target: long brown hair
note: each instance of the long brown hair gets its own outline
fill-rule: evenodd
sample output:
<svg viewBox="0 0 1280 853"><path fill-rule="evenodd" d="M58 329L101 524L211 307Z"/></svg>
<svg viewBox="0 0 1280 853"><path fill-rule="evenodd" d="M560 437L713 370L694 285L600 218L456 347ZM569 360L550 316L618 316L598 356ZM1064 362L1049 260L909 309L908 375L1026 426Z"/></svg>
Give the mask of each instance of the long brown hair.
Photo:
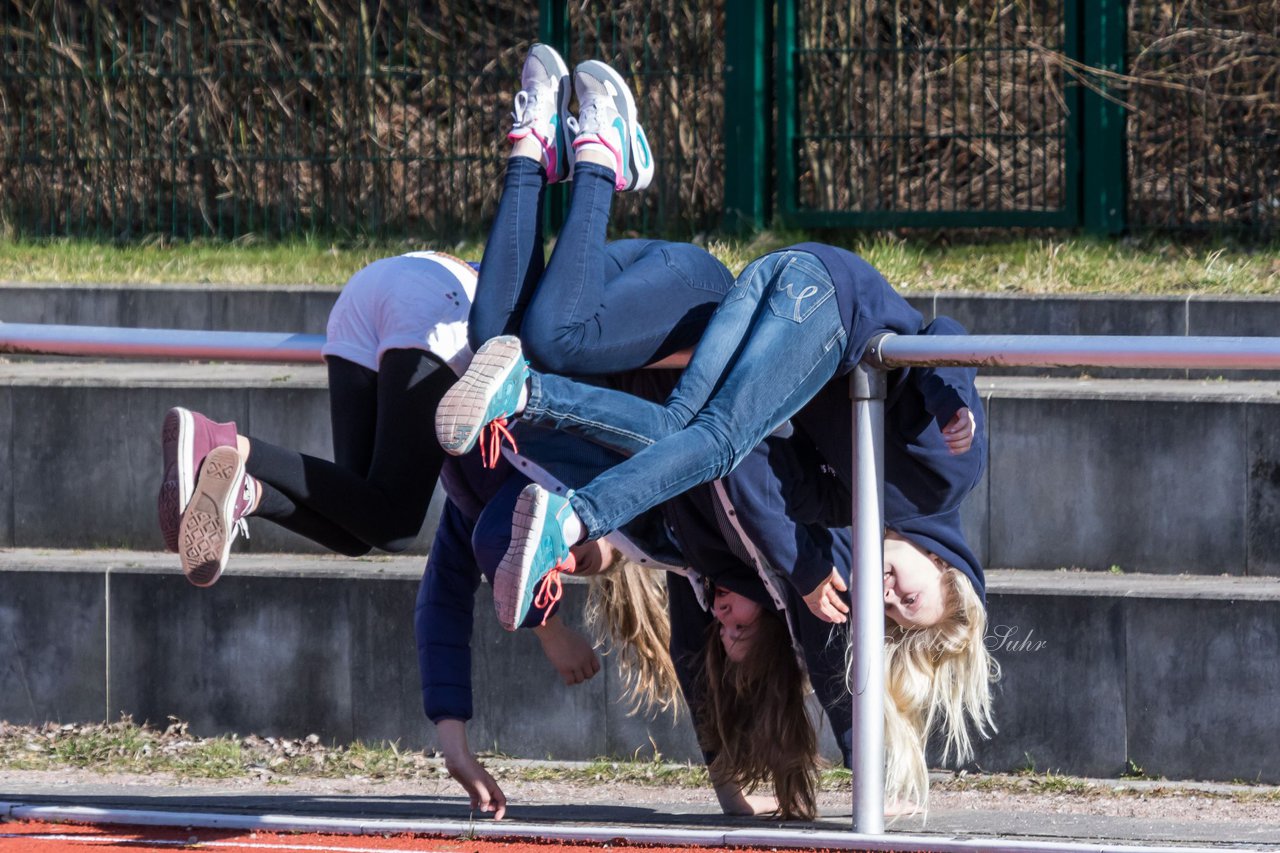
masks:
<svg viewBox="0 0 1280 853"><path fill-rule="evenodd" d="M617 661L624 688L624 701L631 703L628 713L641 711L650 716L668 712L678 719L681 694L676 672L669 651L671 630L664 573L643 568L618 554L606 571L591 577L585 615L586 621L598 644L606 645Z"/></svg>
<svg viewBox="0 0 1280 853"><path fill-rule="evenodd" d="M804 707L808 684L794 654L788 630L781 616L767 609L759 617L748 655L740 664L729 660L720 641L718 623L713 621L708 628L705 645L701 720L697 729L703 748L715 756L709 769L714 781L735 783L746 793L772 781L781 819L813 819L817 813L818 766L817 735Z"/></svg>

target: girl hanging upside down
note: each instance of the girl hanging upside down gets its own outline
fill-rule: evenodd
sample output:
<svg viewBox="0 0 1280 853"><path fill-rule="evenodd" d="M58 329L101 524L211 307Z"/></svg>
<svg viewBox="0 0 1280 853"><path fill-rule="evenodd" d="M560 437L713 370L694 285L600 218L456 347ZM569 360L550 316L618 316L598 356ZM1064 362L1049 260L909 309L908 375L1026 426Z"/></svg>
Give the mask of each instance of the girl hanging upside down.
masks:
<svg viewBox="0 0 1280 853"><path fill-rule="evenodd" d="M504 190L487 244L469 325L476 344L496 334L520 333L533 363L661 399L671 392L672 371L635 370L694 346L733 278L722 265L696 245L647 240L605 242L610 208L616 191L643 187L653 166L629 89L614 69L595 61L582 62L571 77L562 59L546 45L534 45L524 65ZM805 677L787 631L785 590L767 595L755 567L744 561L742 543L725 520L766 504L773 477L763 457L731 477L746 503L711 516L711 504L726 506L710 486L688 493L609 536L636 564L695 573L698 588L673 574L681 680L700 722L712 706L734 732L761 732L740 727L732 709L767 708L776 733L749 739L776 746L763 762L759 748L743 751L741 735L723 743L713 732L728 730L713 723L705 732L717 794L727 812L812 817L816 782L815 738L803 709ZM436 726L448 768L478 808L504 814L505 796L467 747L466 724L472 713L468 647L474 598L480 576L492 575L510 540L512 507L529 474L549 489L586 482L624 457L563 433L521 425L514 429L520 452L488 460L497 468L486 474L472 454L446 466L443 478L449 498L420 592L417 623L425 705ZM506 613L503 626L535 628L566 683L589 677L598 665L564 634L555 617L556 600L545 585L518 619ZM703 649L756 649L747 659L782 687L769 696L722 698L721 679L701 678ZM650 608L615 596L593 596L628 628L617 635L657 672L665 671L653 658L667 653L664 629ZM817 681L839 742L848 742L848 698L839 681L843 644L828 642L827 624L804 641L806 661L812 649L824 673ZM549 261L544 259L540 217L544 186L573 174L574 186L568 216ZM722 604L741 593L762 605L759 638ZM764 523L779 539L800 540L785 514ZM678 525L696 561L672 548L666 529ZM840 562L818 546L805 554L829 571ZM660 708L671 704L657 677L647 694ZM709 634L706 625L724 616L726 635ZM578 116L568 114L570 84L577 94ZM549 647L549 636L561 636L554 646L580 650L567 655ZM772 785L775 796L752 795L757 785ZM719 672L737 683L735 665ZM581 575L583 552L580 547L575 563ZM740 682L752 691L753 677Z"/></svg>
<svg viewBox="0 0 1280 853"><path fill-rule="evenodd" d="M437 403L472 358L465 331L477 274L470 264L438 252L416 252L374 261L351 276L330 313L323 353L327 366L334 461L320 459L247 435L233 422L220 422L180 406L166 412L162 429L163 474L158 496L159 524L166 549L178 552L184 574L196 586L210 586L220 578L229 560L232 544L250 516L265 518L341 554L360 556L375 548L399 552L417 540L445 455L414 426L424 417L433 417Z"/></svg>
<svg viewBox="0 0 1280 853"><path fill-rule="evenodd" d="M495 589L500 618L518 623L544 578L553 574L571 545L597 538L640 512L700 484L725 476L763 439L789 422L808 437L849 495L852 488L851 412L846 380L876 333L955 334L964 330L945 317L928 324L868 263L848 251L811 242L767 255L750 263L724 298L674 391L662 404L529 369L518 338L501 336L482 346L471 369L443 399L437 413L437 436L450 453L466 452L489 422L519 417L519 423L568 429L630 457L569 495L555 495L533 484L525 489L513 512L514 537L499 567ZM893 371L886 403L885 515L891 530L885 545L884 587L890 699L888 794L922 803L928 788L923 743L933 725L943 726L947 751L963 759L971 753L966 719L982 733L990 726L991 660L985 648L985 586L981 567L966 543L960 525L960 504L982 476L986 432L971 369L932 368ZM812 611L829 618L839 611L843 581L827 566L796 581Z"/></svg>

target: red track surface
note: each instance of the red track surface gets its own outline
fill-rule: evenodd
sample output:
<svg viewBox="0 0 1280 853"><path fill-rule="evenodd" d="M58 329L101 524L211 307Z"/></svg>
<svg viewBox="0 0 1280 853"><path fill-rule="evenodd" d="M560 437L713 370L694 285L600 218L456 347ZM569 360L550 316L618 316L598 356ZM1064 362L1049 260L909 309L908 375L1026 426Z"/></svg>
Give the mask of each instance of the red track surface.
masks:
<svg viewBox="0 0 1280 853"><path fill-rule="evenodd" d="M442 839L408 835L333 835L248 831L40 823L41 822L0 822L0 853L84 853L89 850L126 850L135 853L169 853L176 850L204 850L219 853L295 853L385 853L389 851L416 851L420 853L522 853L527 850L542 853L585 853L596 850L620 850L620 845L592 844L535 843L526 841L499 842L486 840ZM677 853L691 848L645 847L627 848L647 853ZM696 848L707 853L725 853L730 848Z"/></svg>

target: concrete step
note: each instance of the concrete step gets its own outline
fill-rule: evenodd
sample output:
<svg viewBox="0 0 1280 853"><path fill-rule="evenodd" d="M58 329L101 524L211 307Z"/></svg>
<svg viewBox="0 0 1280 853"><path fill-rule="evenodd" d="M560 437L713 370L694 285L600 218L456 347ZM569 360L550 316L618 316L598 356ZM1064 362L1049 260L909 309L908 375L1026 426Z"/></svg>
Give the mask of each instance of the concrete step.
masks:
<svg viewBox="0 0 1280 853"><path fill-rule="evenodd" d="M1126 571L1255 575L1280 575L1280 383L1264 381L979 378L989 415L990 455L987 476L966 507L971 533L988 565L1044 569L1071 567L1105 571L1115 565Z"/></svg>
<svg viewBox="0 0 1280 853"><path fill-rule="evenodd" d="M1253 575L1280 575L1280 383L1171 380L1083 380L994 377L980 379L989 414L991 453L988 474L966 506L966 523L975 548L987 565L1045 569L1076 567L1096 570ZM0 363L0 488L0 547L161 548L153 503L160 475L159 426L165 410L178 403L236 423L253 436L327 458L331 455L327 395L323 367L65 362ZM318 552L317 547L266 522L252 522L248 552ZM415 548L425 554L436 517L434 509Z"/></svg>
<svg viewBox="0 0 1280 853"><path fill-rule="evenodd" d="M0 460L8 474L0 483L0 546L162 549L154 501L162 472L159 427L167 409L180 404L223 420L234 420L244 433L324 458L333 458L324 366L95 362L68 360L0 364ZM250 552L321 553L322 548L271 523L251 523L251 539L239 546ZM426 554L439 510L439 500L435 501L414 552ZM424 435L431 436L431 425L424 425Z"/></svg>
<svg viewBox="0 0 1280 853"><path fill-rule="evenodd" d="M937 294L909 298L927 318L941 314L956 318L971 334L1223 336L1275 336L1280 328L1280 298L1273 296L1225 296L1221 295L1145 296L998 294ZM1279 379L1277 371L1183 371L1156 369L1093 369L990 369L983 372L1029 376L1070 376L1086 374L1094 377Z"/></svg>
<svg viewBox="0 0 1280 853"><path fill-rule="evenodd" d="M336 742L394 740L408 748L432 748L434 728L423 718L411 617L422 561L405 557L356 560L283 554L237 556L223 579L208 591L191 587L178 573L172 555L123 551L57 551L20 549L0 553L0 718L19 723L116 719L121 713L163 724L172 716L185 720L199 736L232 732L297 737L312 733ZM1114 778L1132 763L1155 777L1280 782L1280 739L1274 738L1280 703L1280 583L1274 579L995 570L990 575L988 644L1004 669L995 709L1000 733L979 746L977 764L988 771L1035 770ZM612 658L606 656L602 676L572 689L561 685L530 632L504 633L492 618L488 587L481 585L473 644L476 718L471 725L471 744L517 757L571 760L650 754L655 747L668 759L699 761L688 717L648 721L626 717ZM586 585L571 578L562 613L580 627Z"/></svg>
<svg viewBox="0 0 1280 853"><path fill-rule="evenodd" d="M283 331L323 335L329 312L341 288L334 286L301 285L283 286L224 286L199 284L141 285L95 284L84 285L0 283L0 322L209 330L254 331Z"/></svg>
<svg viewBox="0 0 1280 853"><path fill-rule="evenodd" d="M314 285L270 286L223 286L200 284L142 285L79 285L0 283L0 321L12 322L133 327L286 332L324 334L327 315L340 288ZM1141 296L935 293L911 291L906 296L928 319L942 313L956 318L973 334L1269 336L1280 330L1280 296ZM1095 377L1199 378L1184 371L1091 370ZM1045 375L1043 370L1001 370L1005 375ZM1258 372L1225 373L1228 378L1249 378ZM1078 375L1079 370L1057 370L1047 375ZM1280 379L1274 371L1261 377Z"/></svg>

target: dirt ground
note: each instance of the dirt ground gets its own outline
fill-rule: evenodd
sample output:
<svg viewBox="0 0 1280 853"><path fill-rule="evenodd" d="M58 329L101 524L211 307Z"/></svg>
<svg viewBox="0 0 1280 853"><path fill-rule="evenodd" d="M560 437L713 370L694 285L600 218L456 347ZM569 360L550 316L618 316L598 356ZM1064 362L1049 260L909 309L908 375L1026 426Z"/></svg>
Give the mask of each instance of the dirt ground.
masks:
<svg viewBox="0 0 1280 853"><path fill-rule="evenodd" d="M1043 782L1016 776L935 776L930 793L930 813L980 811L1143 818L1157 820L1175 817L1178 821L1231 822L1280 826L1280 788L1267 786L1218 785L1137 780L1064 780L1064 791L1043 790ZM49 791L84 786L111 788L124 795L132 788L163 786L176 792L211 788L238 793L367 797L428 796L461 796L461 789L439 767L434 774L411 779L327 778L262 776L211 780L181 778L169 773L135 774L80 770L6 771L0 784L0 797L6 788ZM647 805L677 804L714 810L717 804L710 789L642 784L615 781L533 780L518 778L529 763L489 760L485 764L499 777L510 804L544 804L606 802ZM846 790L822 792L820 802L823 813L848 813L850 793Z"/></svg>

